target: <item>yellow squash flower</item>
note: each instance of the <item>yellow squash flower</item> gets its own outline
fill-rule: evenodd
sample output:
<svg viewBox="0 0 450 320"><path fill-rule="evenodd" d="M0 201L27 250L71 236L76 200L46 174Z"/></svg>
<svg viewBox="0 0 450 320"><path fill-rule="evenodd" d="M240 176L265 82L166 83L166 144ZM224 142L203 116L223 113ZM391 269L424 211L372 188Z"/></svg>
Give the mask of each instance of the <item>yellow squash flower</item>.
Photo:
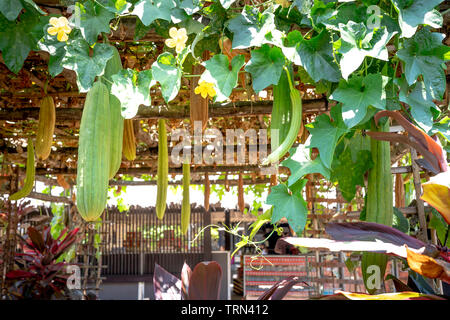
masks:
<svg viewBox="0 0 450 320"><path fill-rule="evenodd" d="M212 99L216 94L216 92L214 88L214 85L215 84L204 81L200 81L198 86L194 89L195 94L202 94L200 95L204 98L207 98L208 94Z"/></svg>
<svg viewBox="0 0 450 320"><path fill-rule="evenodd" d="M64 16L57 18L56 17L52 17L49 22L52 26L47 29L47 31L51 36L57 35L58 42L59 41L64 42L68 40L68 35L71 31L72 29L68 26L69 22Z"/></svg>
<svg viewBox="0 0 450 320"><path fill-rule="evenodd" d="M175 48L176 52L179 53L184 49L186 45L186 41L188 40L187 33L185 28L182 28L178 29L174 27L173 27L169 29L169 34L171 38L167 39L166 39L165 43L168 47L173 48Z"/></svg>
<svg viewBox="0 0 450 320"><path fill-rule="evenodd" d="M284 8L288 8L290 5L290 1L286 0L275 0L276 3L281 5Z"/></svg>

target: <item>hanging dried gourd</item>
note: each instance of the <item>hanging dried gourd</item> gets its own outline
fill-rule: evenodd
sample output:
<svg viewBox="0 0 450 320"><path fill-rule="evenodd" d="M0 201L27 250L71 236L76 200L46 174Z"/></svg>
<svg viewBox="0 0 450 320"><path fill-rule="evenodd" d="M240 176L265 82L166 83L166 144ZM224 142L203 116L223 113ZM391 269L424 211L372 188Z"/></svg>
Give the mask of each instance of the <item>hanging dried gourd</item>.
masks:
<svg viewBox="0 0 450 320"><path fill-rule="evenodd" d="M158 219L163 219L166 208L167 193L168 185L168 168L169 166L168 157L167 134L165 120L163 119L159 119L158 124L158 157L157 180L157 189L156 212Z"/></svg>
<svg viewBox="0 0 450 320"><path fill-rule="evenodd" d="M183 163L182 168L183 176L182 180L183 190L183 195L181 211L181 230L182 234L186 234L188 230L190 222L190 216L191 212L190 203L190 165L187 161Z"/></svg>
<svg viewBox="0 0 450 320"><path fill-rule="evenodd" d="M53 140L53 136L55 128L56 114L54 101L52 97L48 95L44 96L40 102L40 108L39 115L38 128L36 138L36 145L35 149L37 158L43 160L47 159L51 152L51 148Z"/></svg>
<svg viewBox="0 0 450 320"><path fill-rule="evenodd" d="M123 143L123 151L122 149L123 154L127 160L131 161L135 160L136 156L136 142L134 133L134 129L133 120L131 119L125 119L124 122Z"/></svg>
<svg viewBox="0 0 450 320"><path fill-rule="evenodd" d="M10 200L18 200L27 196L31 193L34 185L35 175L35 161L34 148L32 140L28 138L27 155L26 172L26 176L22 188L18 191L9 197Z"/></svg>

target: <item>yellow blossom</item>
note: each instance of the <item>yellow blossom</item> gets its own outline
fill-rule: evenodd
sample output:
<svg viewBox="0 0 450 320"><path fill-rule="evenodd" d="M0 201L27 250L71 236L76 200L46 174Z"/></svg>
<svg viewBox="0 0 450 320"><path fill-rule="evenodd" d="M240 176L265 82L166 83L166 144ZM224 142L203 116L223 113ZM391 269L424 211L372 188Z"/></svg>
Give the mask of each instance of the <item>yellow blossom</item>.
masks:
<svg viewBox="0 0 450 320"><path fill-rule="evenodd" d="M200 95L204 98L207 98L208 94L212 99L216 94L216 92L214 88L214 85L215 84L204 81L200 81L198 86L194 89L195 94L202 94Z"/></svg>
<svg viewBox="0 0 450 320"><path fill-rule="evenodd" d="M173 27L169 29L169 34L171 38L167 39L166 39L165 43L168 47L173 48L175 48L176 52L179 53L185 48L186 42L188 40L187 33L185 28L182 28L178 29L174 27Z"/></svg>
<svg viewBox="0 0 450 320"><path fill-rule="evenodd" d="M276 3L281 5L284 8L288 8L290 5L290 1L286 0L275 0Z"/></svg>
<svg viewBox="0 0 450 320"><path fill-rule="evenodd" d="M68 23L69 23L67 19L64 16L57 18L56 17L52 17L49 22L52 26L47 29L47 31L51 36L57 35L57 40L63 42L68 40L68 34L73 30L69 27Z"/></svg>

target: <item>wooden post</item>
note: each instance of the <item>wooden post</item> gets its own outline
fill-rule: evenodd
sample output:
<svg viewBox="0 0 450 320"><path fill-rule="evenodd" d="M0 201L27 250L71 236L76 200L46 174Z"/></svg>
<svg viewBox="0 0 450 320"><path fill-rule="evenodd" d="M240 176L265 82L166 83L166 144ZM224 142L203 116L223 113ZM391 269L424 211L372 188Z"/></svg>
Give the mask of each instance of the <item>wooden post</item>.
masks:
<svg viewBox="0 0 450 320"><path fill-rule="evenodd" d="M411 155L411 160L413 176L413 180L416 196L417 212L419 220L419 239L428 244L427 224L424 207L424 202L420 198L422 193L420 175L420 171L419 167L414 160L418 159L416 150L413 148L410 149Z"/></svg>
<svg viewBox="0 0 450 320"><path fill-rule="evenodd" d="M211 250L212 252L211 243L211 230L210 228L206 228L204 232L204 257L205 261L209 261L212 259L212 255ZM211 224L211 217L209 209L208 211L207 211L203 209L203 215L204 227L205 227Z"/></svg>
<svg viewBox="0 0 450 320"><path fill-rule="evenodd" d="M226 231L224 235L225 241L225 249L226 251L230 251L231 249L231 235L227 232ZM224 221L225 226L230 227L231 227L230 218L230 211L229 209L225 209L224 213L225 215L225 223Z"/></svg>

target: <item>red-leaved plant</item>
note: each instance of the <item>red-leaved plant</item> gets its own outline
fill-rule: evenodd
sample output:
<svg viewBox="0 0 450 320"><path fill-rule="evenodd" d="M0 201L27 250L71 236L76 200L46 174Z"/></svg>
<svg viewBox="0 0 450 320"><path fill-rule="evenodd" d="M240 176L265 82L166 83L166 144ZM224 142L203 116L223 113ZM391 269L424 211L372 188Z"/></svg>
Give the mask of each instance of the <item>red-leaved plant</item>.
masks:
<svg viewBox="0 0 450 320"><path fill-rule="evenodd" d="M66 284L68 276L65 271L66 262L57 262L57 259L71 247L76 242L76 235L79 230L78 227L71 231L64 229L56 240L52 238L50 231L50 227L46 227L42 233L30 226L27 231L27 237L20 237L22 252L16 253L15 260L15 269L6 274L6 279L8 287L8 294L11 299L41 299L45 300L56 299L61 299L65 297Z"/></svg>

